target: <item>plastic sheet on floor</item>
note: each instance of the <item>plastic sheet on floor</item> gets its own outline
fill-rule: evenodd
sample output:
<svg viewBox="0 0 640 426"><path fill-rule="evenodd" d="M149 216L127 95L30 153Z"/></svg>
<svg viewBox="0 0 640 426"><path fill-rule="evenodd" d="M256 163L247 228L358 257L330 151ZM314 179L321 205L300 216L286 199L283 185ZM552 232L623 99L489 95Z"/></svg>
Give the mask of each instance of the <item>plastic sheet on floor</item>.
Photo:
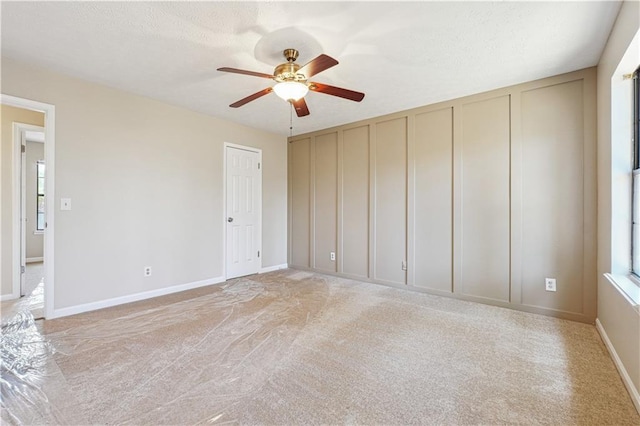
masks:
<svg viewBox="0 0 640 426"><path fill-rule="evenodd" d="M3 318L2 331L0 338L0 364L1 376L0 380L2 421L14 424L25 424L57 422L62 420L56 413L47 395L42 389L50 373L51 357L54 351L52 346L42 335L37 328L32 315L29 311L22 311L10 317Z"/></svg>
<svg viewBox="0 0 640 426"><path fill-rule="evenodd" d="M75 422L118 424L185 424L238 421L235 415L242 411L242 405L261 389L275 369L283 365L291 346L307 323L317 316L327 302L327 286L325 280L316 280L316 285L300 284L299 276L265 275L236 279L218 286L117 307L107 310L42 323L43 333L55 348L55 353L28 317L12 328L21 330L22 335L11 332L5 342L29 367L3 382L3 419L8 418L15 423L70 423L69 413L81 412L84 418ZM45 377L48 361L61 377ZM55 392L44 393L43 383ZM69 396L59 397L59 391Z"/></svg>
<svg viewBox="0 0 640 426"><path fill-rule="evenodd" d="M44 283L40 283L30 294L16 299L1 302L0 307L0 315L2 319L2 323L9 321L9 319L22 312L31 312L35 319L41 319L44 315Z"/></svg>
<svg viewBox="0 0 640 426"><path fill-rule="evenodd" d="M532 424L639 424L639 418L610 359L592 326L499 308L298 271L282 270L98 311L33 324L28 316L19 316L3 328L3 353L2 416L3 424L123 424L146 425L227 424Z"/></svg>

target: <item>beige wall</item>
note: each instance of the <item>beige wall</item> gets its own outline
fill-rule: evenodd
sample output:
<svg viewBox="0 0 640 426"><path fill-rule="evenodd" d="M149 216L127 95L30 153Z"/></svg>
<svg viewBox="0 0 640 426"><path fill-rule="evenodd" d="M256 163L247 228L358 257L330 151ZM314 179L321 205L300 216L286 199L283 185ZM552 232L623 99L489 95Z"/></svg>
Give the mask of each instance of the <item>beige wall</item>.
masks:
<svg viewBox="0 0 640 426"><path fill-rule="evenodd" d="M640 392L640 314L625 298L602 274L607 273L625 273L628 269L628 253L630 229L628 222L628 206L624 206L624 197L630 193L623 188L622 199L612 189L612 183L619 187L621 178L628 179L628 169L625 177L620 175L620 161L630 165L629 151L623 144L629 144L628 140L612 139L612 84L618 85L622 80L621 74L614 77L618 65L640 27L640 2L626 0L623 4L598 66L598 210L598 318L637 391ZM620 72L631 73L640 64L636 62ZM636 58L640 57L636 49L635 54ZM630 81L627 87L630 95ZM617 223L611 222L615 216ZM616 206L611 204L615 198Z"/></svg>
<svg viewBox="0 0 640 426"><path fill-rule="evenodd" d="M25 163L26 169L25 173L26 181L26 197L25 204L27 220L26 223L26 233L25 237L26 255L26 259L43 257L43 233L36 233L37 223L37 162L44 159L44 144L37 142L30 142L28 141L26 145L26 159Z"/></svg>
<svg viewBox="0 0 640 426"><path fill-rule="evenodd" d="M287 146L285 137L257 130L139 96L72 78L3 58L2 65L2 93L56 105L55 148L55 309L69 307L221 277L223 273L223 143L227 142L261 148L263 152L263 268L286 263L287 230ZM59 198L72 198L72 211L59 211ZM153 276L143 277L144 266L153 267Z"/></svg>
<svg viewBox="0 0 640 426"><path fill-rule="evenodd" d="M595 157L596 73L593 68L300 136L290 138L290 264L298 268L319 270L381 283L593 323L596 315L595 222L596 192ZM557 278L557 292L545 292L545 277ZM325 262L334 248L338 252L335 266Z"/></svg>
<svg viewBox="0 0 640 426"><path fill-rule="evenodd" d="M13 208L12 182L13 178L13 159L14 155L13 144L13 122L40 126L44 126L44 114L23 109L2 105L1 109L0 156L0 195L1 199L0 218L0 276L1 282L0 287L2 296L7 297L12 294L12 275L13 271L12 238ZM3 86L5 81L3 75Z"/></svg>

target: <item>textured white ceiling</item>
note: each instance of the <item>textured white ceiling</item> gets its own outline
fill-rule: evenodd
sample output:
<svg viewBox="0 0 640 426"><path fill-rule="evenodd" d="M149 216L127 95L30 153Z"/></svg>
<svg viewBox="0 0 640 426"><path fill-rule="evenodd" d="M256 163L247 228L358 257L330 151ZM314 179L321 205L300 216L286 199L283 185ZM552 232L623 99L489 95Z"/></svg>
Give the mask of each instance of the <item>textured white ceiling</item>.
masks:
<svg viewBox="0 0 640 426"><path fill-rule="evenodd" d="M314 92L305 97L312 115L301 118L293 117L293 133L299 134L592 66L598 61L620 6L620 2L187 2L1 2L2 55L44 66L61 72L279 134L289 134L290 106L272 93L235 110L227 105L273 84L267 79L217 72L217 68L225 66L269 73L283 60L281 50L291 47L301 51L297 62L302 65L322 52L337 59L340 64L318 75L312 80L367 93L363 102L357 103Z"/></svg>

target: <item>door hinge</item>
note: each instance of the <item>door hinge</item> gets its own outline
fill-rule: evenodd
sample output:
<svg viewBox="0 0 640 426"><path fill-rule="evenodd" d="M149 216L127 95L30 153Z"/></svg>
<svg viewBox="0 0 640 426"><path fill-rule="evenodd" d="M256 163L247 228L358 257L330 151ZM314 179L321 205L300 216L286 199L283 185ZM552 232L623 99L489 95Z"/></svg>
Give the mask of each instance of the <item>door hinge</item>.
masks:
<svg viewBox="0 0 640 426"><path fill-rule="evenodd" d="M21 145L21 152L24 153L26 152L26 147L25 145Z"/></svg>
<svg viewBox="0 0 640 426"><path fill-rule="evenodd" d="M26 270L26 267L23 265L21 265L21 274L24 274Z"/></svg>
<svg viewBox="0 0 640 426"><path fill-rule="evenodd" d="M261 167L261 163L258 163L258 169L262 168Z"/></svg>
<svg viewBox="0 0 640 426"><path fill-rule="evenodd" d="M259 259L260 255L260 251L257 252L257 256Z"/></svg>

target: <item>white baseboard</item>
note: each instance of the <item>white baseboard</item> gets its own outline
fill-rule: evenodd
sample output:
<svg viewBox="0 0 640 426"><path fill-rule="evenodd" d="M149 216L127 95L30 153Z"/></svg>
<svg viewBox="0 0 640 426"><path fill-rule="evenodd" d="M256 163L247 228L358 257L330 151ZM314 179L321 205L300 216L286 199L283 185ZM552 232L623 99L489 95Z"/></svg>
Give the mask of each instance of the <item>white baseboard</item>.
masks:
<svg viewBox="0 0 640 426"><path fill-rule="evenodd" d="M6 294L4 295L0 295L0 302L17 299L19 298L19 295L13 294Z"/></svg>
<svg viewBox="0 0 640 426"><path fill-rule="evenodd" d="M51 319L63 317L119 305L148 299L201 287L220 283L225 281L224 277L218 277L209 279L163 288L104 300L85 304L58 309L54 309L53 315L46 319Z"/></svg>
<svg viewBox="0 0 640 426"><path fill-rule="evenodd" d="M278 265L262 268L261 269L259 272L260 274L288 268L288 264L282 264Z"/></svg>
<svg viewBox="0 0 640 426"><path fill-rule="evenodd" d="M607 334L599 319L596 319L596 327L604 343L608 350L621 377L623 382L629 393L637 411L640 415L640 393L636 388L624 366Z"/></svg>
<svg viewBox="0 0 640 426"><path fill-rule="evenodd" d="M42 257L35 257L31 258L26 258L25 261L26 263L43 262L44 260L44 258Z"/></svg>

